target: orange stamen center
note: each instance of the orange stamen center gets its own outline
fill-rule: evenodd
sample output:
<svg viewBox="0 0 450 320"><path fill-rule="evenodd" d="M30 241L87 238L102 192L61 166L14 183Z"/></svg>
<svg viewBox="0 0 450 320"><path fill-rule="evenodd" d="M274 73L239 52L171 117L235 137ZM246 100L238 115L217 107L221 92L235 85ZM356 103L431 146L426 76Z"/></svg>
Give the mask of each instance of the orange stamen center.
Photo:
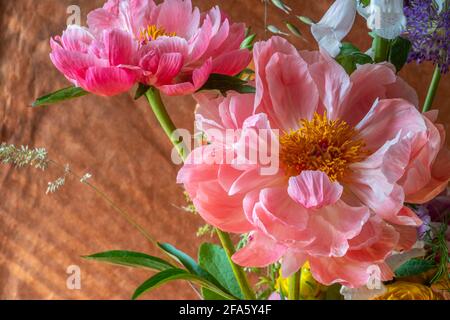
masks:
<svg viewBox="0 0 450 320"><path fill-rule="evenodd" d="M350 164L361 161L370 153L365 148L365 144L362 139L358 139L358 135L357 131L342 120L329 120L326 113L323 115L315 114L312 120L301 120L299 129L288 132L280 137L280 163L287 176L297 176L304 170L317 170L326 173L332 181L342 180Z"/></svg>
<svg viewBox="0 0 450 320"><path fill-rule="evenodd" d="M168 37L176 36L176 33L174 32L169 33L165 31L165 29L161 27L157 27L156 25L151 25L141 31L139 35L139 41L144 44L149 43L147 42L153 41L157 39L162 36L170 36Z"/></svg>

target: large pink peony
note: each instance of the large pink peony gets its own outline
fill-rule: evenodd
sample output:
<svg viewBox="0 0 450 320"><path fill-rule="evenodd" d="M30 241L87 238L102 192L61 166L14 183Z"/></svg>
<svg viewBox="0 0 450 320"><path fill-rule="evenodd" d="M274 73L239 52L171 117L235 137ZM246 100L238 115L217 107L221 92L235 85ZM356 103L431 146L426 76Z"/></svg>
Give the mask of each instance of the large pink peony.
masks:
<svg viewBox="0 0 450 320"><path fill-rule="evenodd" d="M371 272L378 267L383 281L392 278L393 273L384 261L392 252L409 249L416 242L416 229L422 222L409 208L404 206L404 202L421 203L429 200L445 188L450 174L448 150L444 148L444 132L441 126L434 124L437 115L433 112L422 115L417 109L417 97L413 89L397 76L391 64L362 65L350 76L332 59L322 52L299 52L283 38L275 37L266 42L256 43L254 50L256 73L256 95L242 95L230 93L226 98L198 96L200 106L197 112L197 125L203 130L215 133L211 143L195 149L178 175L178 182L184 184L199 212L206 221L228 232L241 233L250 232L249 243L232 257L239 265L263 267L281 259L283 275L287 276L298 270L305 261L309 261L313 275L323 284L339 283L352 287L359 287L367 283ZM270 138L279 143L279 171L274 175L261 174L265 165L260 160L247 162L225 161L230 153L234 156L262 145L260 140L244 138L263 129L271 130ZM221 139L219 133L229 129L238 129L235 139Z"/></svg>
<svg viewBox="0 0 450 320"><path fill-rule="evenodd" d="M62 36L51 40L52 51L50 56L55 66L74 84L96 94L110 96L128 91L135 83L139 82L157 87L167 95L179 95L193 93L204 85L211 73L235 75L244 69L250 61L251 57L249 50L239 48L245 37L245 24L232 24L217 6L201 16L198 8L192 8L191 0L166 0L157 6L152 0L110 0L100 9L95 10L88 15L88 28L69 26Z"/></svg>

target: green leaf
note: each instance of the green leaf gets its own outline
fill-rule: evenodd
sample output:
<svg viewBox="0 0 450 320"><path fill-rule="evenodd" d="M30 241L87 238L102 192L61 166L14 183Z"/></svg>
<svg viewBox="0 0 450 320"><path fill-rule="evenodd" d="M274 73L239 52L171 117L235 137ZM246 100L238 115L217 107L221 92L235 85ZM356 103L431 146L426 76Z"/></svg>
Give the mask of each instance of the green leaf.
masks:
<svg viewBox="0 0 450 320"><path fill-rule="evenodd" d="M235 300L235 297L228 294L208 281L198 276L194 275L190 273L185 270L174 268L176 269L168 269L158 273L150 278L137 288L132 297L133 300L137 299L143 294L162 285L171 281L178 280L184 280L189 281L195 283L230 300Z"/></svg>
<svg viewBox="0 0 450 320"><path fill-rule="evenodd" d="M282 31L277 27L273 25L268 25L267 27L268 31L269 31L274 34L280 35L284 35L287 36L288 34Z"/></svg>
<svg viewBox="0 0 450 320"><path fill-rule="evenodd" d="M158 271L161 271L174 268L170 263L157 257L151 256L143 253L128 251L110 251L94 254L89 256L85 256L86 259L109 263L117 265L125 266L142 268L146 268Z"/></svg>
<svg viewBox="0 0 450 320"><path fill-rule="evenodd" d="M352 73L357 69L357 65L361 65L370 63L374 63L371 57L365 54L360 52L360 51L357 47L350 43L342 43L340 54L336 57L336 61L345 69L348 74Z"/></svg>
<svg viewBox="0 0 450 320"><path fill-rule="evenodd" d="M204 300L214 300L218 301L227 300L226 298L212 291L205 288L201 288L201 293Z"/></svg>
<svg viewBox="0 0 450 320"><path fill-rule="evenodd" d="M253 87L247 84L247 82L239 78L225 75L215 74L211 74L208 80L205 84L199 91L204 90L218 90L224 94L225 96L227 91L235 91L239 93L255 93L256 89Z"/></svg>
<svg viewBox="0 0 450 320"><path fill-rule="evenodd" d="M294 35L300 38L304 37L303 36L300 30L294 25L288 22L286 22L286 25L290 32Z"/></svg>
<svg viewBox="0 0 450 320"><path fill-rule="evenodd" d="M247 36L242 43L240 47L241 49L245 49L252 50L253 46L253 43L256 37L256 34L252 34L248 36Z"/></svg>
<svg viewBox="0 0 450 320"><path fill-rule="evenodd" d="M368 55L364 53L353 53L352 56L353 56L356 63L360 65L365 64L369 64L373 63L373 59Z"/></svg>
<svg viewBox="0 0 450 320"><path fill-rule="evenodd" d="M137 100L146 94L146 93L150 88L150 86L140 83L136 91L134 99Z"/></svg>
<svg viewBox="0 0 450 320"><path fill-rule="evenodd" d="M356 64L353 57L350 55L345 55L343 56L338 56L336 57L336 61L342 66L349 75L353 73L357 68Z"/></svg>
<svg viewBox="0 0 450 320"><path fill-rule="evenodd" d="M300 21L310 26L314 24L316 23L310 18L305 16L296 16Z"/></svg>
<svg viewBox="0 0 450 320"><path fill-rule="evenodd" d="M364 7L366 7L370 5L370 1L372 0L359 0L360 4Z"/></svg>
<svg viewBox="0 0 450 320"><path fill-rule="evenodd" d="M342 286L339 284L334 284L330 286L327 289L325 297L326 300L344 300L344 297L340 294L340 290Z"/></svg>
<svg viewBox="0 0 450 320"><path fill-rule="evenodd" d="M401 37L398 37L391 41L391 46L389 54L389 62L391 62L396 68L397 72L399 72L406 63L408 58L409 53L412 47L412 45L410 41L406 39Z"/></svg>
<svg viewBox="0 0 450 320"><path fill-rule="evenodd" d="M200 276L207 275L207 272L200 267L194 259L185 253L179 250L170 244L166 243L158 243L159 247L181 263L187 270L193 274L199 275Z"/></svg>
<svg viewBox="0 0 450 320"><path fill-rule="evenodd" d="M198 258L200 266L206 270L217 279L222 286L228 290L228 292L241 299L244 299L238 283L234 275L233 271L231 267L224 249L217 245L212 244L208 243L201 244L199 251L199 256Z"/></svg>
<svg viewBox="0 0 450 320"><path fill-rule="evenodd" d="M52 93L41 97L36 100L32 105L33 107L37 107L49 105L57 103L63 101L80 97L81 97L86 95L90 93L79 87L68 87Z"/></svg>
<svg viewBox="0 0 450 320"><path fill-rule="evenodd" d="M395 276L398 277L407 277L421 274L428 271L433 268L435 267L435 265L432 261L416 258L415 258L408 261L395 270Z"/></svg>
<svg viewBox="0 0 450 320"><path fill-rule="evenodd" d="M283 11L287 14L288 14L293 10L284 3L280 0L271 0L272 3L278 8Z"/></svg>
<svg viewBox="0 0 450 320"><path fill-rule="evenodd" d="M179 261L190 273L200 277L212 283L221 289L226 290L216 278L206 270L201 267L194 259L185 253L179 250L173 246L167 243L161 243L157 245L159 245L161 249L165 251L175 259Z"/></svg>
<svg viewBox="0 0 450 320"><path fill-rule="evenodd" d="M360 49L353 45L352 43L344 42L341 47L340 55L349 55L355 53L359 53L361 52Z"/></svg>

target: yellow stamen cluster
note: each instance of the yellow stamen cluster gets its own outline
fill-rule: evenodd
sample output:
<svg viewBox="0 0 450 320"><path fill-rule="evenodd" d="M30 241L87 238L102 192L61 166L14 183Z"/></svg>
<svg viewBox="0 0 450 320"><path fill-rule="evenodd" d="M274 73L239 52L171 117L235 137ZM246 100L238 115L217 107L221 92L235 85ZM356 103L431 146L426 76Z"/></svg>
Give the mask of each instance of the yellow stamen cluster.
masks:
<svg viewBox="0 0 450 320"><path fill-rule="evenodd" d="M326 173L332 181L341 180L344 176L347 169L350 164L363 160L368 154L363 140L357 138L357 132L344 121L340 120L328 120L326 112L323 115L315 114L312 120L301 120L299 129L286 133L280 137L280 163L287 176L297 176L304 170L317 170Z"/></svg>
<svg viewBox="0 0 450 320"><path fill-rule="evenodd" d="M139 37L140 42L144 44L157 39L162 36L176 36L176 32L167 33L164 28L160 27L159 29L156 25L151 25L144 29L140 32Z"/></svg>

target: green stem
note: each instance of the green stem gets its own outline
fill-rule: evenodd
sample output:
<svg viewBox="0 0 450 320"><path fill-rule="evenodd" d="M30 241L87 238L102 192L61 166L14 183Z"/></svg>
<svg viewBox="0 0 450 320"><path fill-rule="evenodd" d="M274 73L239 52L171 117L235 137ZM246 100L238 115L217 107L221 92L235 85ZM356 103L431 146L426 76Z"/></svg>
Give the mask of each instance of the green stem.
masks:
<svg viewBox="0 0 450 320"><path fill-rule="evenodd" d="M155 88L151 88L146 92L146 96L153 111L161 126L177 150L181 158L185 160L187 155L186 154L184 145L182 141L175 138L174 133L177 129L166 110L159 91ZM256 299L255 295L250 287L246 274L242 267L239 266L234 263L231 258L235 252L235 248L228 233L223 232L217 228L215 229L225 251L234 274L243 293L245 299L250 300Z"/></svg>
<svg viewBox="0 0 450 320"><path fill-rule="evenodd" d="M388 60L389 48L389 40L383 38L379 36L375 36L374 40L373 41L374 59L375 63L378 63L383 62Z"/></svg>
<svg viewBox="0 0 450 320"><path fill-rule="evenodd" d="M441 77L440 69L439 65L436 65L431 82L429 88L427 96L425 100L425 101L422 112L426 112L430 110L432 106L440 81Z"/></svg>
<svg viewBox="0 0 450 320"><path fill-rule="evenodd" d="M301 268L300 270L296 272L288 278L288 296L289 300L299 300L300 298L300 284L301 272Z"/></svg>
<svg viewBox="0 0 450 320"><path fill-rule="evenodd" d="M185 150L184 145L181 139L177 139L174 135L174 133L177 129L170 117L167 111L161 98L160 92L152 87L146 92L146 96L151 107L159 123L172 143L175 147L177 149L178 153L183 160L185 160L187 156Z"/></svg>
<svg viewBox="0 0 450 320"><path fill-rule="evenodd" d="M229 234L222 231L216 228L216 232L226 253L234 274L237 280L241 290L246 300L255 300L256 298L254 293L250 286L245 272L242 267L239 266L234 263L231 258L235 252L235 248L233 244Z"/></svg>

